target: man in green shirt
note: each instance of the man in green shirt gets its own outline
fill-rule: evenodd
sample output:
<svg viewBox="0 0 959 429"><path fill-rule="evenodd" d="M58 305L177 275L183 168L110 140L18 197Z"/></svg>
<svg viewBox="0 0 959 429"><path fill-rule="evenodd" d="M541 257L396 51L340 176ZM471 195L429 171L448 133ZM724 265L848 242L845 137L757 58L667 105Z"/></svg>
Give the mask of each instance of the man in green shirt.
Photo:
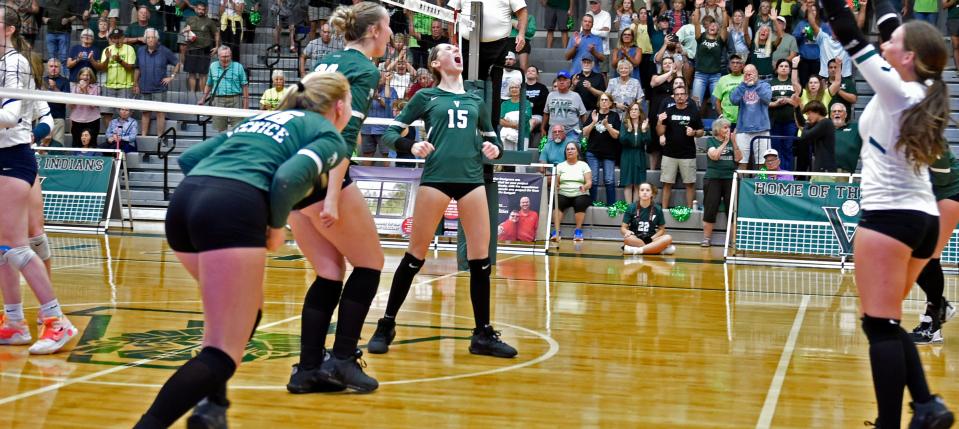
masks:
<svg viewBox="0 0 959 429"><path fill-rule="evenodd" d="M544 28L546 31L546 46L549 50L553 47L554 31L560 31L562 38L562 48L568 46L568 38L569 30L567 27L567 21L570 16L574 16L570 0L545 0L545 7L546 5Z"/></svg>
<svg viewBox="0 0 959 429"><path fill-rule="evenodd" d="M854 115L853 107L857 101L858 97L855 80L853 76L841 77L841 60L838 58L834 58L828 61L828 71L829 75L828 84L828 89L831 96L830 103L830 107L836 104L843 104L846 110L848 119L852 119Z"/></svg>
<svg viewBox="0 0 959 429"><path fill-rule="evenodd" d="M830 108L830 117L835 127L835 150L836 164L840 173L851 173L855 172L859 161L862 144L862 140L858 128L858 122L847 123L848 116L846 108L842 103L835 103ZM836 181L846 181L841 178Z"/></svg>
<svg viewBox="0 0 959 429"><path fill-rule="evenodd" d="M220 43L220 37L217 24L207 16L207 5L205 0L194 1L195 15L186 19L186 24L181 30L184 39L180 49L181 62L184 66L184 70L188 75L188 89L195 92L200 90L207 79L210 63L210 58L215 52Z"/></svg>
<svg viewBox="0 0 959 429"><path fill-rule="evenodd" d="M715 99L717 112L728 120L734 127L737 122L739 110L738 105L731 102L729 96L733 89L737 87L743 80L743 74L744 60L737 54L731 54L729 58L729 67L730 73L720 78L712 95Z"/></svg>

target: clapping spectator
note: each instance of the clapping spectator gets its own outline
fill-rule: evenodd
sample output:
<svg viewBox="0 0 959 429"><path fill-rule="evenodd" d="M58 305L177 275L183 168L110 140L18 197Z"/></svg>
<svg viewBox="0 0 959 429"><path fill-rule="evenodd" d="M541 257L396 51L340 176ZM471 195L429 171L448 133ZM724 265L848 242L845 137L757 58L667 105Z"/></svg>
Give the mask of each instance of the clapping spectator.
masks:
<svg viewBox="0 0 959 429"><path fill-rule="evenodd" d="M43 21L46 25L46 45L48 58L57 58L62 64L66 63L72 25L72 23L80 17L72 12L72 0L46 0L43 9Z"/></svg>
<svg viewBox="0 0 959 429"><path fill-rule="evenodd" d="M372 118L393 118L396 116L391 116L394 104L398 98L398 92L388 84L392 73L384 71L380 73L381 77L370 104L370 108L368 116ZM384 157L388 154L389 150L382 141L382 137L386 130L387 126L383 125L364 125L361 130L362 144L360 150L363 157ZM363 161L363 165L373 165L372 161Z"/></svg>
<svg viewBox="0 0 959 429"><path fill-rule="evenodd" d="M566 48L565 59L571 61L571 73L576 74L582 71L582 64L583 58L590 58L593 63L592 71L598 73L600 69L596 61L606 61L606 56L602 53L603 39L592 33L594 19L592 15L585 15L582 19L582 26L580 31L575 33L573 37L569 42Z"/></svg>
<svg viewBox="0 0 959 429"><path fill-rule="evenodd" d="M97 139L100 129L101 112L99 107L95 105L83 104L70 105L71 134L74 138L73 147L78 146L77 137L84 131L88 131L94 141ZM90 68L83 68L78 73L77 83L73 87L73 93L80 95L91 95L95 96L100 95L99 86L97 83L97 74Z"/></svg>
<svg viewBox="0 0 959 429"><path fill-rule="evenodd" d="M267 89L262 95L259 104L260 109L265 110L276 110L283 99L292 88L292 87L285 87L285 78L283 70L277 69L272 72L271 79L273 86Z"/></svg>
<svg viewBox="0 0 959 429"><path fill-rule="evenodd" d="M737 106L738 114L738 122L735 142L742 155L739 159L741 169L745 169L752 158L752 140L757 137L764 136L769 136L770 125L769 110L772 94L771 88L768 82L760 80L756 67L751 64L744 68L743 81L733 89L729 96L730 101ZM770 147L770 139L763 138L756 142L756 154L763 153Z"/></svg>
<svg viewBox="0 0 959 429"><path fill-rule="evenodd" d="M136 56L137 68L134 73L134 92L143 100L167 102L167 93L180 67L178 57L165 46L160 44L158 31L150 27L143 36L147 44L139 48ZM142 129L143 135L148 135L151 120L152 112L148 111L142 111ZM165 112L156 112L157 118L156 130L157 136L165 131ZM168 66L173 67L168 76Z"/></svg>
<svg viewBox="0 0 959 429"><path fill-rule="evenodd" d="M828 89L831 99L828 105L830 107L836 104L841 104L845 106L845 111L851 113L854 105L858 101L858 97L855 79L851 76L841 76L840 58L832 58L828 64Z"/></svg>
<svg viewBox="0 0 959 429"><path fill-rule="evenodd" d="M804 105L803 112L806 116L806 122L798 143L812 149L814 156L811 170L815 172L835 172L837 168L835 158L835 127L832 120L827 117L825 104L814 100ZM832 181L833 177L819 176L811 177L811 181ZM807 171L802 163L798 163L799 171ZM804 149L800 149L800 158Z"/></svg>
<svg viewBox="0 0 959 429"><path fill-rule="evenodd" d="M328 54L337 51L342 50L344 45L343 38L338 35L334 37L329 24L323 24L320 29L320 37L311 40L303 50L301 54L299 69L300 68L300 77L305 77L314 67L317 61Z"/></svg>
<svg viewBox="0 0 959 429"><path fill-rule="evenodd" d="M589 192L592 181L592 173L589 165L579 159L579 145L575 142L567 142L563 144L565 159L556 165L557 187L557 206L553 216L554 228L549 239L558 243L561 239L560 230L560 225L564 212L572 207L574 211L574 218L575 224L574 241L583 241L582 229L585 218L586 212L592 201ZM562 132L561 128L557 128L557 132Z"/></svg>
<svg viewBox="0 0 959 429"><path fill-rule="evenodd" d="M69 78L71 82L76 82L80 70L87 68L96 68L97 59L100 55L100 51L93 45L94 34L92 30L88 29L84 29L81 33L80 40L81 43L70 48L66 65L69 72Z"/></svg>
<svg viewBox="0 0 959 429"><path fill-rule="evenodd" d="M627 204L635 201L638 194L638 186L646 181L647 167L646 147L650 144L650 129L649 122L639 102L634 102L628 106L627 112L622 121L622 126L619 132L619 141L622 148L620 167L620 181L624 188L624 194Z"/></svg>
<svg viewBox="0 0 959 429"><path fill-rule="evenodd" d="M546 103L542 128L542 134L546 134L547 128L557 124L563 126L565 135L578 140L580 132L579 127L580 123L588 112L579 94L570 90L570 75L567 71L563 70L558 73L554 83L557 90L549 93Z"/></svg>
<svg viewBox="0 0 959 429"><path fill-rule="evenodd" d="M106 72L103 95L109 97L128 99L132 98L132 89L134 85L134 72L136 65L136 53L132 47L123 43L123 32L117 28L111 31L109 38L112 45L103 50L98 69ZM109 123L117 109L104 106L103 117L105 122Z"/></svg>
<svg viewBox="0 0 959 429"><path fill-rule="evenodd" d="M632 77L633 65L627 60L624 59L619 61L617 67L618 77L611 79L606 90L612 97L614 103L613 108L619 115L624 115L628 106L635 102L642 103L645 94L638 80Z"/></svg>
<svg viewBox="0 0 959 429"><path fill-rule="evenodd" d="M669 209L672 186L676 181L677 173L681 174L686 190L686 206L691 208L695 197L696 171L696 149L695 138L704 136L704 127L697 107L688 103L688 93L686 87L681 85L673 88L673 95L676 105L668 108L661 112L658 117L657 132L660 136L660 143L663 147L661 180L663 184L663 206Z"/></svg>
<svg viewBox="0 0 959 429"><path fill-rule="evenodd" d="M771 4L769 0L762 0L759 5L759 14L753 14L751 19L749 19L749 26L753 33L758 33L759 27L766 26L772 29L775 24L775 15L771 8ZM750 4L746 9L747 15L751 15L749 11Z"/></svg>
<svg viewBox="0 0 959 429"><path fill-rule="evenodd" d="M639 188L639 200L629 205L624 214L621 226L621 232L623 236L623 254L671 254L675 252L675 248L672 244L672 237L665 233L665 218L662 207L656 204L653 199L657 190L649 183L642 183Z"/></svg>
<svg viewBox="0 0 959 429"><path fill-rule="evenodd" d="M620 154L619 133L621 122L619 115L611 109L612 105L612 98L607 93L602 93L599 98L597 109L590 114L590 118L583 128L583 133L587 140L587 147L586 160L594 174L590 195L593 200L597 202L597 195L600 169L603 173L603 184L605 188L607 205L611 205L616 202L615 175L615 165Z"/></svg>
<svg viewBox="0 0 959 429"><path fill-rule="evenodd" d="M628 27L620 32L619 41L619 45L616 50L612 52L611 64L618 66L621 61L625 60L629 62L631 66L631 77L638 79L640 78L639 70L638 66L642 63L643 55L643 51L635 44L635 32L632 28Z"/></svg>
<svg viewBox="0 0 959 429"><path fill-rule="evenodd" d="M776 75L770 82L772 94L772 100L769 105L770 127L770 134L774 136L783 136L796 137L798 129L795 118L795 112L800 102L798 95L802 89L797 85L798 77L795 81L791 79L792 69L790 61L784 58L777 61L776 66ZM772 146L777 152L777 157L781 160L783 169L789 171L793 170L793 139L772 139Z"/></svg>
<svg viewBox="0 0 959 429"><path fill-rule="evenodd" d="M126 108L119 108L119 117L112 120L109 124L106 131L107 141L102 148L119 149L125 153L137 151L136 140L138 133L138 127L137 122L130 117L131 111Z"/></svg>
<svg viewBox="0 0 959 429"><path fill-rule="evenodd" d="M738 163L742 166L747 155L742 153L736 141L738 137L731 131L731 123L726 118L719 118L713 122L712 129L713 135L707 139L707 167L705 175L704 191L703 234L702 247L710 247L712 235L717 216L720 203L724 205L727 215L731 205L731 193L734 174Z"/></svg>
<svg viewBox="0 0 959 429"><path fill-rule="evenodd" d="M705 106L708 100L704 96L716 91L717 85L722 75L722 57L726 47L727 29L719 25L712 16L708 16L701 20L697 9L694 13L692 18L696 37L698 44L696 52L696 60L692 96L695 102ZM704 33L703 26L706 29Z"/></svg>
<svg viewBox="0 0 959 429"><path fill-rule="evenodd" d="M663 58L662 73L652 76L651 83L652 88L649 100L649 117L656 119L659 115L666 107L666 101L672 97L673 83L675 81L683 82L681 70L673 67L674 63L672 58ZM657 143L647 145L647 151L649 155L651 169L660 169L661 146ZM651 142L658 142L659 133L653 125L651 136Z"/></svg>
<svg viewBox="0 0 959 429"><path fill-rule="evenodd" d="M518 141L525 141L529 134L520 135L520 121L525 120L529 121L532 114L531 106L527 102L526 109L520 113L520 97L521 81L512 78L508 83L508 90L510 98L501 101L501 104L499 124L501 128L500 134L505 150L518 150ZM533 129L531 123L529 129Z"/></svg>
<svg viewBox="0 0 959 429"><path fill-rule="evenodd" d="M593 59L588 56L582 58L582 71L573 77L573 90L579 94L586 109L591 111L597 107L597 99L607 88L607 83L606 78L603 74L594 72L592 67Z"/></svg>
<svg viewBox="0 0 959 429"><path fill-rule="evenodd" d="M217 51L218 61L212 62L209 68L209 73L202 98L199 104L209 104L216 107L238 108L249 109L249 88L247 76L244 67L238 62L233 61L231 50L228 46L222 44ZM233 117L215 116L212 122L215 129L219 132L223 132L237 124L241 118Z"/></svg>
<svg viewBox="0 0 959 429"><path fill-rule="evenodd" d="M65 93L71 93L70 80L61 74L62 66L59 60L55 58L50 58L47 63L47 73L43 80L43 88L49 91ZM49 105L51 117L53 118L54 125L50 133L53 140L62 144L64 140L66 109L66 105L62 103L55 103L51 102Z"/></svg>

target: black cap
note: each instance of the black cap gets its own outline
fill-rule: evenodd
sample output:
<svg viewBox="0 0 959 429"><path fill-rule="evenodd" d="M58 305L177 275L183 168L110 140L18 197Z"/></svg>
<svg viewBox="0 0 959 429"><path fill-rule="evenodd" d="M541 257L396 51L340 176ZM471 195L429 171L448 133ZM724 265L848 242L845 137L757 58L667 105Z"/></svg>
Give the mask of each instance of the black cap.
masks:
<svg viewBox="0 0 959 429"><path fill-rule="evenodd" d="M123 31L119 29L115 29L110 32L108 37L110 38L121 37L124 35Z"/></svg>

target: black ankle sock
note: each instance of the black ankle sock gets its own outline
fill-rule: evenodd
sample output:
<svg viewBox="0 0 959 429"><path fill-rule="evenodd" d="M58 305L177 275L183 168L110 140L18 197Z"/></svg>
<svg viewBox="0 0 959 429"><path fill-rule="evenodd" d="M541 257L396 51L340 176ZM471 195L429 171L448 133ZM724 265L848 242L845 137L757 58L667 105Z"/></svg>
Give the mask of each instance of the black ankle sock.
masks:
<svg viewBox="0 0 959 429"><path fill-rule="evenodd" d="M301 347L300 364L306 368L315 368L322 363L325 344L334 311L340 299L343 283L339 281L316 277L306 295L302 312L301 331Z"/></svg>
<svg viewBox="0 0 959 429"><path fill-rule="evenodd" d="M409 253L405 253L394 275L388 300L385 316L394 320L406 297L411 287L413 279L422 267L425 260L418 259Z"/></svg>
<svg viewBox="0 0 959 429"><path fill-rule="evenodd" d="M879 318L864 315L862 319L862 327L870 343L870 359L875 392L879 411L879 416L876 422L876 426L887 427L900 427L903 396L903 391L906 384L907 375L905 354L900 336L901 328L898 320Z"/></svg>
<svg viewBox="0 0 959 429"><path fill-rule="evenodd" d="M477 328L481 328L489 324L490 314L490 283L491 265L489 257L482 259L468 261L470 273L470 296L474 314L475 323Z"/></svg>
<svg viewBox="0 0 959 429"><path fill-rule="evenodd" d="M333 349L333 355L340 359L345 359L353 355L357 347L361 332L372 301L377 292L381 271L367 268L355 267L345 285L339 309L337 326Z"/></svg>
<svg viewBox="0 0 959 429"><path fill-rule="evenodd" d="M920 403L925 403L932 397L925 377L924 372L918 352L914 342L908 333L900 327L899 332L899 337L902 344L905 359L906 377L906 383L913 401Z"/></svg>
<svg viewBox="0 0 959 429"><path fill-rule="evenodd" d="M173 376L164 384L150 408L141 420L143 427L148 427L152 424L158 422L164 427L168 427L193 407L203 398L209 395L221 386L225 386L226 382L231 378L236 369L235 363L224 351L211 347L205 347L198 355L191 359L175 372Z"/></svg>
<svg viewBox="0 0 959 429"><path fill-rule="evenodd" d="M916 282L925 293L928 304L926 314L938 318L939 308L942 304L944 289L944 278L940 258L934 258L929 260L927 264L920 273Z"/></svg>

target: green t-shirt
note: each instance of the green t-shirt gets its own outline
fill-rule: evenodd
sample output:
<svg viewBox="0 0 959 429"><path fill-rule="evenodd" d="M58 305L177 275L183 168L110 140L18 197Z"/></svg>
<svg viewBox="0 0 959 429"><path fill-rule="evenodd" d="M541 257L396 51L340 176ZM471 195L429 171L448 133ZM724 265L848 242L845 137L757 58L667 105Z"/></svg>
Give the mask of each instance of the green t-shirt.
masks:
<svg viewBox="0 0 959 429"><path fill-rule="evenodd" d="M177 159L184 173L190 176L211 176L236 180L270 193L271 207L270 226L282 227L293 204L307 196L318 176L326 172L348 158L349 153L338 130L323 116L311 111L290 110L264 113L247 119L239 124L230 132L223 133L190 148ZM280 177L285 179L281 182L275 181Z"/></svg>
<svg viewBox="0 0 959 429"><path fill-rule="evenodd" d="M858 128L858 123L854 122L836 130L835 135L835 155L837 167L842 169L847 172L854 172L858 164L862 143Z"/></svg>
<svg viewBox="0 0 959 429"><path fill-rule="evenodd" d="M659 227L666 224L662 209L658 204L654 203L647 207L640 207L638 202L634 202L629 205L624 213L622 223L627 225L628 229L638 236L644 236L648 237L654 235Z"/></svg>
<svg viewBox="0 0 959 429"><path fill-rule="evenodd" d="M791 79L779 80L777 76L769 81L771 87L772 95L771 101L775 101L784 98L791 98L795 92ZM781 123L794 121L794 107L790 104L786 104L779 106L770 108L770 122Z"/></svg>
<svg viewBox="0 0 959 429"><path fill-rule="evenodd" d="M554 9L563 10L568 10L570 6L570 0L547 0L546 6Z"/></svg>
<svg viewBox="0 0 959 429"><path fill-rule="evenodd" d="M925 13L934 13L938 11L939 7L939 0L915 0L914 7L914 12Z"/></svg>
<svg viewBox="0 0 959 429"><path fill-rule="evenodd" d="M947 19L959 19L959 4L958 4L954 6L950 8L949 8L947 17L949 18Z"/></svg>
<svg viewBox="0 0 959 429"><path fill-rule="evenodd" d="M736 142L730 141L721 153L719 160L714 160L707 156L707 168L704 177L706 179L732 179L738 166L733 146ZM723 144L714 137L709 137L707 144L707 155L710 148L718 148Z"/></svg>
<svg viewBox="0 0 959 429"><path fill-rule="evenodd" d="M837 104L842 104L846 107L848 118L853 118L854 115L853 104L846 102L838 93L832 97L826 109L831 109L832 105ZM851 76L843 78L840 83L840 90L853 94L857 94L856 83L854 78Z"/></svg>
<svg viewBox="0 0 959 429"><path fill-rule="evenodd" d="M526 26L525 38L529 41L535 34L537 28L536 19L533 14L528 14L527 27ZM510 37L514 38L518 36L518 28L512 28L510 33Z"/></svg>
<svg viewBox="0 0 959 429"><path fill-rule="evenodd" d="M737 104L731 103L729 95L733 89L739 85L743 80L743 74L736 76L728 74L721 77L717 83L712 95L717 99L721 100L721 105L723 112L723 116L731 122L736 123L738 118L739 108Z"/></svg>
<svg viewBox="0 0 959 429"><path fill-rule="evenodd" d="M955 157L947 145L942 156L930 166L931 178L934 194L937 200L949 198L959 193L959 161Z"/></svg>
<svg viewBox="0 0 959 429"><path fill-rule="evenodd" d="M380 79L380 72L370 59L361 52L355 49L347 49L331 53L319 59L314 67L314 71L321 71L338 72L344 75L350 83L352 99L352 117L342 134L350 153L354 151L357 145L363 121L366 119L370 107L370 103Z"/></svg>
<svg viewBox="0 0 959 429"><path fill-rule="evenodd" d="M768 76L774 74L772 58L772 52L767 53L765 47L753 47L748 59L748 64L754 65L757 69L758 74L761 76Z"/></svg>
<svg viewBox="0 0 959 429"><path fill-rule="evenodd" d="M511 112L515 112L519 110L520 102L514 102L509 99L505 99L507 100L502 100L500 112L501 114L500 118L505 118L506 114ZM531 103L527 103L527 105L523 115L521 119L528 119L532 117L532 112Z"/></svg>
<svg viewBox="0 0 959 429"><path fill-rule="evenodd" d="M702 73L720 73L722 70L722 54L726 47L726 43L720 39L707 39L704 32L698 42L695 56L696 60L695 70Z"/></svg>
<svg viewBox="0 0 959 429"><path fill-rule="evenodd" d="M423 119L427 132L426 138L436 149L427 156L421 182L426 183L483 183L483 161L485 157L481 151L483 141L490 141L502 150L502 146L492 126L488 109L480 96L470 93L454 93L436 87L419 90L384 133L383 142L392 149L400 138L400 132L418 119Z"/></svg>

